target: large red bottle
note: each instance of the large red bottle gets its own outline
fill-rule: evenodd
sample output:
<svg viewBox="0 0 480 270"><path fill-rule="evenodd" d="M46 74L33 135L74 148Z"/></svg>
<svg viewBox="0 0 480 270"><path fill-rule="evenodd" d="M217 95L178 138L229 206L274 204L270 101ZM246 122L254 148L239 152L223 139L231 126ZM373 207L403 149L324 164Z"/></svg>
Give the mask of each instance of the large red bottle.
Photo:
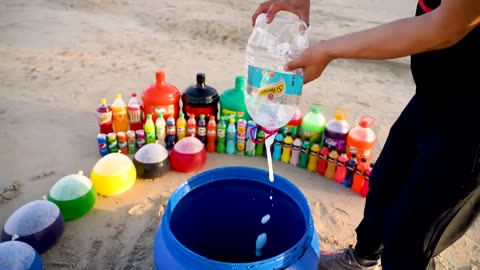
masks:
<svg viewBox="0 0 480 270"><path fill-rule="evenodd" d="M374 148L376 141L376 137L375 133L371 127L376 119L370 116L363 116L360 120L358 124L349 131L347 138L347 143L346 147L347 155L349 158L354 151L357 157L357 164L362 156L366 158L365 166L368 168L372 157Z"/></svg>
<svg viewBox="0 0 480 270"><path fill-rule="evenodd" d="M101 133L106 134L114 132L113 129L112 112L110 107L107 103L106 98L102 98L101 97L99 106L97 107L98 121L100 132Z"/></svg>
<svg viewBox="0 0 480 270"><path fill-rule="evenodd" d="M144 115L152 114L152 119L155 123L158 113L162 112L166 121L168 116L173 114L174 118L177 119L179 115L179 107L180 93L178 89L174 86L165 82L165 73L162 71L158 71L156 74L156 83L143 90L142 94L142 98L144 109Z"/></svg>

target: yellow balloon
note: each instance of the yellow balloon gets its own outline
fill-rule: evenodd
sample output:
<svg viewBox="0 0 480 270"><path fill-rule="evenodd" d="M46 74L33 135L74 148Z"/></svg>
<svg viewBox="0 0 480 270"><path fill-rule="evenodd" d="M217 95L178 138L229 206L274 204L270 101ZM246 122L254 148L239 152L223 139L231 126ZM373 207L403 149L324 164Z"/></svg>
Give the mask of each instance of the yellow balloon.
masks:
<svg viewBox="0 0 480 270"><path fill-rule="evenodd" d="M130 189L136 181L136 169L131 159L126 155L119 153L111 153L101 158L95 165L92 170L90 178L98 194L105 196L113 196L118 195Z"/></svg>

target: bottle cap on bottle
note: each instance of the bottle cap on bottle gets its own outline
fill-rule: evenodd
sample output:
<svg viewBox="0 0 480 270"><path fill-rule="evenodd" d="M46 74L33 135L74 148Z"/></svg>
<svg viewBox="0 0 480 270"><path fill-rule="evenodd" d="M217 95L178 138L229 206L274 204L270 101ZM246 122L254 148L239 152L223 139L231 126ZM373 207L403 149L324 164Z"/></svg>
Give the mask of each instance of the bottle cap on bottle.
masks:
<svg viewBox="0 0 480 270"><path fill-rule="evenodd" d="M184 113L182 112L179 113L179 118L184 118Z"/></svg>
<svg viewBox="0 0 480 270"><path fill-rule="evenodd" d="M367 158L366 157L362 157L361 160L361 162L366 162L367 160Z"/></svg>
<svg viewBox="0 0 480 270"><path fill-rule="evenodd" d="M220 116L220 120L223 121L224 121L225 117L224 116Z"/></svg>
<svg viewBox="0 0 480 270"><path fill-rule="evenodd" d="M100 101L101 104L106 104L106 98L101 98Z"/></svg>
<svg viewBox="0 0 480 270"><path fill-rule="evenodd" d="M232 123L236 122L235 121L235 119L236 118L233 117L229 118L229 122Z"/></svg>
<svg viewBox="0 0 480 270"><path fill-rule="evenodd" d="M311 112L316 113L320 113L320 108L316 107L312 107Z"/></svg>
<svg viewBox="0 0 480 270"><path fill-rule="evenodd" d="M357 154L354 152L351 154L352 158L356 158Z"/></svg>
<svg viewBox="0 0 480 270"><path fill-rule="evenodd" d="M117 98L122 98L122 94L118 93L114 96Z"/></svg>
<svg viewBox="0 0 480 270"><path fill-rule="evenodd" d="M131 97L136 98L137 96L137 94L136 93L132 93L131 96Z"/></svg>
<svg viewBox="0 0 480 270"><path fill-rule="evenodd" d="M194 119L195 118L195 114L191 113L189 114L189 118Z"/></svg>
<svg viewBox="0 0 480 270"><path fill-rule="evenodd" d="M242 76L237 76L235 80L235 89L240 90L244 88L244 77Z"/></svg>
<svg viewBox="0 0 480 270"><path fill-rule="evenodd" d="M204 119L205 117L205 115L204 114L200 114L200 119Z"/></svg>
<svg viewBox="0 0 480 270"><path fill-rule="evenodd" d="M203 73L197 73L196 78L197 84L200 85L201 85L205 84L205 74Z"/></svg>
<svg viewBox="0 0 480 270"><path fill-rule="evenodd" d="M161 112L160 111L157 115L158 118L162 118L163 117L163 113Z"/></svg>
<svg viewBox="0 0 480 270"><path fill-rule="evenodd" d="M212 120L216 119L215 118L215 116L214 115L210 115L209 119Z"/></svg>
<svg viewBox="0 0 480 270"><path fill-rule="evenodd" d="M147 119L152 119L152 114L147 114Z"/></svg>

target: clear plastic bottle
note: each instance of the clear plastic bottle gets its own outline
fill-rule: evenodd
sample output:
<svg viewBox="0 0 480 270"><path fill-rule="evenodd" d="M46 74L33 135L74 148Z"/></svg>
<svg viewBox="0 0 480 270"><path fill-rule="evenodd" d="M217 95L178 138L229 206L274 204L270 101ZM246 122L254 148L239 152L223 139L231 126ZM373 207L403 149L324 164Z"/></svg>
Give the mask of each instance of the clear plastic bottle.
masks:
<svg viewBox="0 0 480 270"><path fill-rule="evenodd" d="M290 72L283 71L285 63L299 55L301 51L308 47L307 25L292 13L283 11L277 14L271 23L266 24L266 14L260 14L257 19L246 48L247 87L245 93L245 101L248 112L255 122L264 128L273 131L278 129L287 124L296 113L303 86L303 71L300 69Z"/></svg>
<svg viewBox="0 0 480 270"><path fill-rule="evenodd" d="M132 93L127 108L128 114L129 126L130 130L134 130L135 131L143 128L143 107L141 103L138 99L136 93Z"/></svg>
<svg viewBox="0 0 480 270"><path fill-rule="evenodd" d="M165 141L166 135L166 122L164 118L163 113L159 113L157 114L157 118L155 121L155 130L156 134L157 142L158 143L165 147L166 145L166 139Z"/></svg>
<svg viewBox="0 0 480 270"><path fill-rule="evenodd" d="M111 106L111 109L113 117L113 127L115 132L122 132L120 131L127 132L129 129L129 125L127 111L127 105L122 98L122 96L119 92L115 95L115 99Z"/></svg>

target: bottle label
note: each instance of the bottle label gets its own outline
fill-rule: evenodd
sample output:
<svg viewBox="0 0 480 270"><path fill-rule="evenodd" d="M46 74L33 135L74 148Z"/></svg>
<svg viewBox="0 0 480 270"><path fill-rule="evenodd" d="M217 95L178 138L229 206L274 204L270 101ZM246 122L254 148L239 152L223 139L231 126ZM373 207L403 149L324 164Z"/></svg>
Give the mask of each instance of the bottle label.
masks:
<svg viewBox="0 0 480 270"><path fill-rule="evenodd" d="M155 115L157 115L160 113L162 113L164 116L172 114L172 116L175 112L175 107L172 103L171 105L159 106L154 107L152 104L151 109L151 110L155 112Z"/></svg>
<svg viewBox="0 0 480 270"><path fill-rule="evenodd" d="M207 135L212 137L216 135L216 131L213 129L208 129L207 131Z"/></svg>
<svg viewBox="0 0 480 270"><path fill-rule="evenodd" d="M129 122L132 123L141 123L142 121L142 110L140 109L128 109L128 114Z"/></svg>
<svg viewBox="0 0 480 270"><path fill-rule="evenodd" d="M177 127L177 134L179 134L180 135L185 133L185 128L181 127Z"/></svg>
<svg viewBox="0 0 480 270"><path fill-rule="evenodd" d="M206 134L206 128L204 127L198 127L198 135L201 136L205 136Z"/></svg>
<svg viewBox="0 0 480 270"><path fill-rule="evenodd" d="M188 127L187 129L187 133L188 135L193 134L197 133L196 132L196 128L192 127Z"/></svg>
<svg viewBox="0 0 480 270"><path fill-rule="evenodd" d="M336 160L333 158L329 156L327 157L327 161L331 163L335 163Z"/></svg>
<svg viewBox="0 0 480 270"><path fill-rule="evenodd" d="M167 130L166 131L168 135L175 135L176 133L176 127L174 126L167 126Z"/></svg>
<svg viewBox="0 0 480 270"><path fill-rule="evenodd" d="M221 129L218 129L218 133L217 131L218 135L216 135L220 138L226 137L225 136L225 130Z"/></svg>
<svg viewBox="0 0 480 270"><path fill-rule="evenodd" d="M301 146L296 145L292 145L292 149L295 151L297 151L301 149Z"/></svg>
<svg viewBox="0 0 480 270"><path fill-rule="evenodd" d="M277 102L283 101L285 98L282 96L300 96L302 92L303 82L303 75L297 74L291 74L282 72L278 72L249 65L247 73L247 91L249 94L258 92L258 99L262 99Z"/></svg>
<svg viewBox="0 0 480 270"><path fill-rule="evenodd" d="M346 147L346 140L340 139L331 138L326 136L325 136L324 143L327 145L335 147L337 150L338 151L344 151Z"/></svg>
<svg viewBox="0 0 480 270"><path fill-rule="evenodd" d="M344 167L346 165L345 162L344 162L337 160L337 166L342 167Z"/></svg>
<svg viewBox="0 0 480 270"><path fill-rule="evenodd" d="M111 124L112 122L112 112L108 112L104 113L99 113L98 116L99 125L107 124Z"/></svg>
<svg viewBox="0 0 480 270"><path fill-rule="evenodd" d="M319 158L325 160L327 159L327 155L325 154L319 154Z"/></svg>

